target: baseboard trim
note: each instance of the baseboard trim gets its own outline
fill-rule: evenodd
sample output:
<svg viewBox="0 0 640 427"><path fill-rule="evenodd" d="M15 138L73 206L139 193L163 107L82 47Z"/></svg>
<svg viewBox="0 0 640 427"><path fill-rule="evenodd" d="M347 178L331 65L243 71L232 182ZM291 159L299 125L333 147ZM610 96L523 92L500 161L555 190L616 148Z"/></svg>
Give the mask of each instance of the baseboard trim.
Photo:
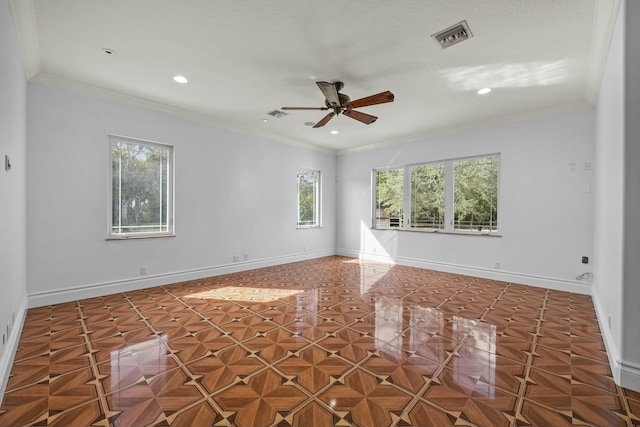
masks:
<svg viewBox="0 0 640 427"><path fill-rule="evenodd" d="M92 284L66 288L43 292L28 293L28 307L33 308L83 299L136 290L157 286L193 280L254 269L301 261L335 255L335 251L331 249L272 257L194 269L167 273Z"/></svg>
<svg viewBox="0 0 640 427"><path fill-rule="evenodd" d="M619 349L615 342L613 335L607 323L604 322L607 316L596 294L592 298L601 333L602 334L605 347L608 357L610 366L614 380L617 384L621 384L621 376L622 372L621 365L621 359Z"/></svg>
<svg viewBox="0 0 640 427"><path fill-rule="evenodd" d="M640 392L640 365L632 362L625 361L621 356L620 350L616 343L607 323L603 320L608 318L596 294L592 297L596 314L608 357L610 366L614 380L620 386Z"/></svg>
<svg viewBox="0 0 640 427"><path fill-rule="evenodd" d="M7 344L0 360L0 405L4 398L9 377L14 360L26 316L28 299L25 295L20 306L17 310L15 320L8 338Z"/></svg>
<svg viewBox="0 0 640 427"><path fill-rule="evenodd" d="M550 289L581 294L591 295L591 287L590 283L569 280L535 275L512 272L501 270L494 270L448 263L439 262L413 258L403 257L394 257L338 248L335 254L344 256L402 265L471 276L520 284L542 287Z"/></svg>
<svg viewBox="0 0 640 427"><path fill-rule="evenodd" d="M391 257L345 249L325 250L279 256L181 271L84 285L28 294L28 308L37 307L118 293L179 282L232 273L334 255L338 255L355 258L409 266L503 281L583 294L591 294L591 284L554 278L503 271L492 270L447 263L404 257Z"/></svg>
<svg viewBox="0 0 640 427"><path fill-rule="evenodd" d="M640 392L640 365L622 360L620 363L620 380L619 384L623 387L636 391Z"/></svg>

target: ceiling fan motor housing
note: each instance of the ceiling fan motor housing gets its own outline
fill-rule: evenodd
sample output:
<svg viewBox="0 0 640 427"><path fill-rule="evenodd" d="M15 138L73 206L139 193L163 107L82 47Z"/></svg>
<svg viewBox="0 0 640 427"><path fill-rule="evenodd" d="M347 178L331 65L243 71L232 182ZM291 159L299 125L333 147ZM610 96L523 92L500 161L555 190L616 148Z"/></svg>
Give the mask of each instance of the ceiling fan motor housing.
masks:
<svg viewBox="0 0 640 427"><path fill-rule="evenodd" d="M349 96L345 94L341 93L338 93L338 98L340 102L340 105L333 105L328 101L330 100L325 99L325 104L328 108L333 109L336 114L340 114L338 113L341 112L342 108L346 108L346 105L351 101Z"/></svg>

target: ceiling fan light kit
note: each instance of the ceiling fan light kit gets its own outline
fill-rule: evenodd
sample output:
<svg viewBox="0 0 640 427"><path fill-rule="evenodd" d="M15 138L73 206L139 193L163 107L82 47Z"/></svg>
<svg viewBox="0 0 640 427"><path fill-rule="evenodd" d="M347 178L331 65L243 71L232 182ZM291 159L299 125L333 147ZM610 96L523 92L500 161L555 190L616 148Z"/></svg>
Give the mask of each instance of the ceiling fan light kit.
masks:
<svg viewBox="0 0 640 427"><path fill-rule="evenodd" d="M325 107L282 107L281 110L333 110L312 127L317 128L324 126L335 116L341 114L361 122L368 125L374 123L378 117L354 110L354 108L358 108L385 103L393 102L395 97L390 91L386 91L352 101L349 96L339 92L344 86L344 82L338 81L331 83L324 81L317 81L317 85L325 97Z"/></svg>

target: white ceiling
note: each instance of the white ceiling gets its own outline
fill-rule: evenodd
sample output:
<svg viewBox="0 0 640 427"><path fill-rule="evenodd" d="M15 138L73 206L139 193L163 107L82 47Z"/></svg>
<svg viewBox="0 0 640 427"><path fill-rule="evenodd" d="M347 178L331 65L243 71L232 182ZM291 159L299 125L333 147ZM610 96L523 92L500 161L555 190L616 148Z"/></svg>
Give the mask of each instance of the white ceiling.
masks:
<svg viewBox="0 0 640 427"><path fill-rule="evenodd" d="M28 77L34 81L58 85L107 96L288 143L308 144L339 153L421 138L434 134L522 118L537 114L581 108L595 103L615 18L620 0L323 0L255 0L251 1L223 0L10 0ZM323 107L324 98L314 81L344 81L343 92L356 99L386 90L394 92L396 102L361 108L362 112L378 116L380 120L368 126L344 116L335 117L323 128L313 129L304 122L317 122L327 113L322 111L289 111L286 117L275 119L266 114L283 106ZM464 19L469 24L473 37L444 51L430 36ZM172 80L179 73L190 81L182 86ZM489 95L478 95L475 91L486 86L494 88ZM103 52L103 47L116 51L112 56Z"/></svg>

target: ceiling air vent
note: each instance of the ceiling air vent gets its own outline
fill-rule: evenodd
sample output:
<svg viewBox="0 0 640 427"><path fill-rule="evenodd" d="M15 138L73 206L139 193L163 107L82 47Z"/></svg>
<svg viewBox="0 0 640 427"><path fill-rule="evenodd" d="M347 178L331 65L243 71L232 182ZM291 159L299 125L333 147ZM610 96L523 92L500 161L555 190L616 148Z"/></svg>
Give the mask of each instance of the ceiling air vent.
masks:
<svg viewBox="0 0 640 427"><path fill-rule="evenodd" d="M288 114L284 112L279 110L273 110L273 111L266 113L276 118L281 118L287 115Z"/></svg>
<svg viewBox="0 0 640 427"><path fill-rule="evenodd" d="M473 36L466 21L462 21L456 24L441 31L431 36L443 49L447 48L470 38Z"/></svg>

